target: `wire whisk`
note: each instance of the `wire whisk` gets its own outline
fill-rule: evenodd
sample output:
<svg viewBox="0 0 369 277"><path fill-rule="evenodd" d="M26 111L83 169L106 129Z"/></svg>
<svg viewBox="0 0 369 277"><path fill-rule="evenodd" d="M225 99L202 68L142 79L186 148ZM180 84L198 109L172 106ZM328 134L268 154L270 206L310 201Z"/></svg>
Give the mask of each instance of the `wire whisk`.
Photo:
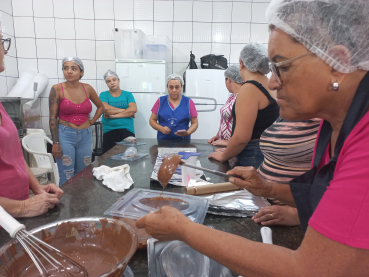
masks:
<svg viewBox="0 0 369 277"><path fill-rule="evenodd" d="M17 221L11 216L0 206L0 225L8 232L11 237L16 238L30 257L41 276L45 277L53 275L51 276L80 277L88 277L88 273L84 267L57 249L51 246L25 230L25 226ZM27 271L32 271L31 266Z"/></svg>

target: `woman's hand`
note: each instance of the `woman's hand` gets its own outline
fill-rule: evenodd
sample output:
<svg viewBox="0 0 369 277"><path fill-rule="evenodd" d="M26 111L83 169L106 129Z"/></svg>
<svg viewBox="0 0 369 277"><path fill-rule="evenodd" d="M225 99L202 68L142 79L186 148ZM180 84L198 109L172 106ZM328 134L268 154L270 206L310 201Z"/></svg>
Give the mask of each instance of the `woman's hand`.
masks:
<svg viewBox="0 0 369 277"><path fill-rule="evenodd" d="M217 135L213 137L206 142L210 144L211 144L217 140L218 140L218 135Z"/></svg>
<svg viewBox="0 0 369 277"><path fill-rule="evenodd" d="M57 159L61 159L61 149L62 151L60 144L58 143L54 143L52 147L52 155Z"/></svg>
<svg viewBox="0 0 369 277"><path fill-rule="evenodd" d="M49 184L45 185L41 185L37 186L37 189L33 190L34 194L36 195L41 194L44 192L50 193L51 194L55 194L58 199L60 199L62 196L64 192L59 187L54 184Z"/></svg>
<svg viewBox="0 0 369 277"><path fill-rule="evenodd" d="M214 146L227 146L228 144L228 140L217 140L212 143L210 143Z"/></svg>
<svg viewBox="0 0 369 277"><path fill-rule="evenodd" d="M153 237L162 241L177 240L182 240L185 229L190 225L194 223L179 211L171 207L165 206L156 212L151 212L145 216L138 219L136 223L136 228L145 228L146 232Z"/></svg>
<svg viewBox="0 0 369 277"><path fill-rule="evenodd" d="M227 172L227 174L235 177L229 177L229 182L246 189L253 194L257 196L261 196L268 197L271 195L272 188L272 184L266 181L257 171L254 167L237 167Z"/></svg>
<svg viewBox="0 0 369 277"><path fill-rule="evenodd" d="M165 126L163 128L163 125L160 131L164 134L166 135L170 134L171 130L169 127Z"/></svg>
<svg viewBox="0 0 369 277"><path fill-rule="evenodd" d="M218 149L207 157L210 159L211 158L221 162L224 162L225 161L223 157L223 151L217 151Z"/></svg>
<svg viewBox="0 0 369 277"><path fill-rule="evenodd" d="M264 207L251 219L257 223L261 223L261 225L276 225L295 226L300 224L297 209L289 206L285 206L273 205L274 206Z"/></svg>
<svg viewBox="0 0 369 277"><path fill-rule="evenodd" d="M174 134L178 136L188 136L191 134L187 132L189 131L184 130L180 130L174 133Z"/></svg>
<svg viewBox="0 0 369 277"><path fill-rule="evenodd" d="M37 195L22 201L22 217L32 217L44 214L45 213L50 209L54 208L56 206L55 205L59 204L59 200L57 196L55 194L51 194L44 191Z"/></svg>

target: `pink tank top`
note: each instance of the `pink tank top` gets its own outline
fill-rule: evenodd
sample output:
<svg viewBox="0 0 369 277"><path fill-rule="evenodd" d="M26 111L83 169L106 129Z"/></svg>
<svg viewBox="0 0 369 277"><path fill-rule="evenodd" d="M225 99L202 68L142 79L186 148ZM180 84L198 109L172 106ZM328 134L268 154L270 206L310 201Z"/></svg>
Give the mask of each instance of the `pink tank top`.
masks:
<svg viewBox="0 0 369 277"><path fill-rule="evenodd" d="M20 142L17 130L13 122L0 102L1 125L0 126L0 197L2 197L14 200L26 200L29 196L29 178L27 172Z"/></svg>
<svg viewBox="0 0 369 277"><path fill-rule="evenodd" d="M231 94L224 105L223 106L220 110L221 117L220 124L220 128L218 134L219 139L222 140L229 140L231 136L233 123L232 109L237 97L237 94Z"/></svg>
<svg viewBox="0 0 369 277"><path fill-rule="evenodd" d="M60 100L59 109L59 118L65 121L67 121L76 125L80 125L87 121L89 118L89 114L92 110L92 105L90 101L83 83L81 83L85 91L86 95L86 99L80 104L76 104L69 100L64 97L64 91L62 83L60 83L62 90L63 94L63 98Z"/></svg>

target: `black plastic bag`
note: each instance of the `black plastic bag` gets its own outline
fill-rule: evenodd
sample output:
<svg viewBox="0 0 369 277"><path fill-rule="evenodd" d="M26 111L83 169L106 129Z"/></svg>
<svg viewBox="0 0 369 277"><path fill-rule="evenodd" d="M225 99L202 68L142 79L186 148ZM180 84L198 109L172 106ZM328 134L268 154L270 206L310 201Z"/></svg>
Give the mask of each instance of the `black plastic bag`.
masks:
<svg viewBox="0 0 369 277"><path fill-rule="evenodd" d="M210 54L200 58L201 62L201 68L204 69L220 69L224 70L228 68L227 61L227 59L222 55L216 55Z"/></svg>

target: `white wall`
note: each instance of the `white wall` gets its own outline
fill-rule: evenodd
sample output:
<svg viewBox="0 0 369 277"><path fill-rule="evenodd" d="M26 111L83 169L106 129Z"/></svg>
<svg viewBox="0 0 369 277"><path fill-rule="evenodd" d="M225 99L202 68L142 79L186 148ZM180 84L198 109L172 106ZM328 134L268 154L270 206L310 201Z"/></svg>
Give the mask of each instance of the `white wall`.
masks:
<svg viewBox="0 0 369 277"><path fill-rule="evenodd" d="M267 43L268 37L268 28L265 17L265 12L270 0L252 0L246 1L216 0L212 1L172 0L0 0L0 11L4 38L8 37L15 38L15 44L12 40L11 50L6 58L6 71L0 75L0 95L9 90L13 86L16 79L24 70L31 70L46 74L49 78L49 85L41 96L41 111L43 128L49 135L48 120L48 96L51 86L64 80L61 68L61 60L64 56L77 55L83 60L85 67L85 75L82 81L93 86L98 93L107 89L102 77L107 69L115 69L114 61L115 55L112 28L130 28L142 29L146 34L167 35L172 41L172 60L171 71L182 74L187 66L191 49L195 55L199 67L199 57L210 53L222 54L227 58L230 64L237 64L240 50L248 41L256 41Z"/></svg>

